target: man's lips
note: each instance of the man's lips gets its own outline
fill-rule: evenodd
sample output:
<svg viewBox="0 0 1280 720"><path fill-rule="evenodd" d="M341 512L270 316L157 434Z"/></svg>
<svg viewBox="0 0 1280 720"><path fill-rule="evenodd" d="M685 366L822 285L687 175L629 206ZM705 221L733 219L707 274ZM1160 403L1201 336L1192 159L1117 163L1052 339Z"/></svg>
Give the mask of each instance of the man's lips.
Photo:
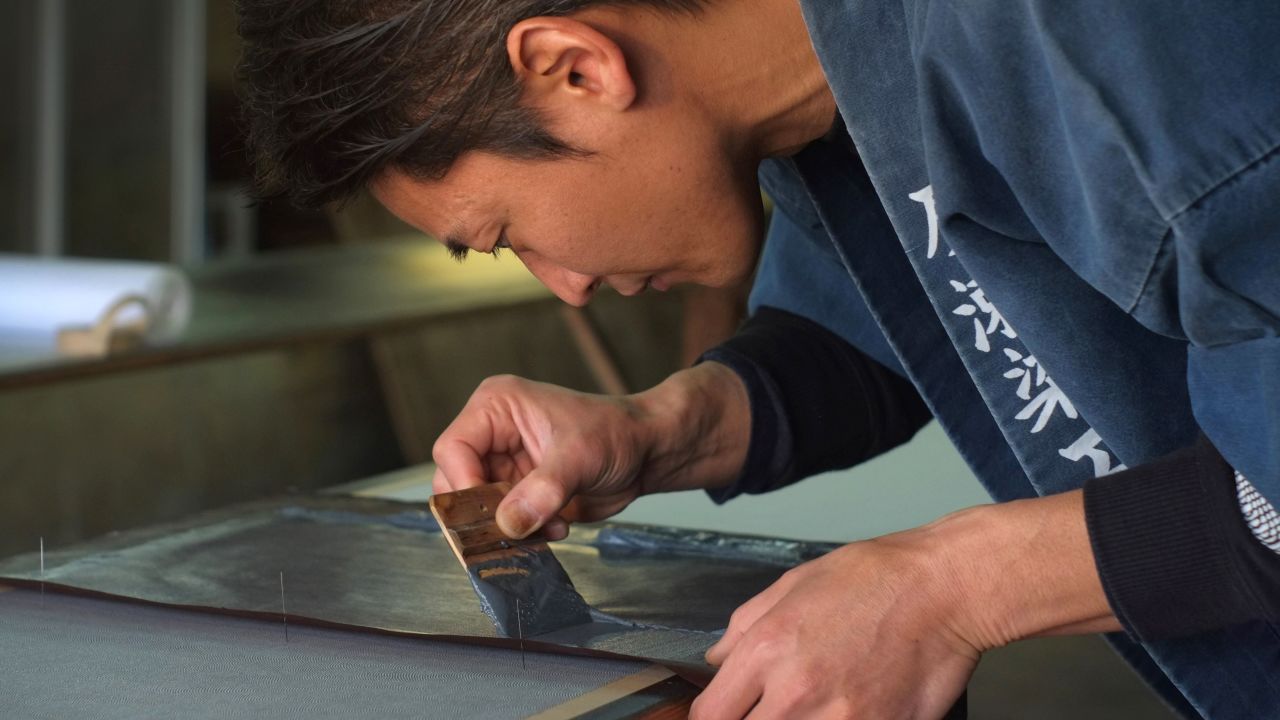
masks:
<svg viewBox="0 0 1280 720"><path fill-rule="evenodd" d="M637 285L625 284L610 282L609 284L620 294L627 297L631 297L641 294L647 287L647 282Z"/></svg>
<svg viewBox="0 0 1280 720"><path fill-rule="evenodd" d="M659 276L655 275L643 279L639 284L633 284L621 282L620 279L604 278L604 282L608 284L621 294L628 297L637 295L650 288L662 292L669 290L671 286L668 281Z"/></svg>

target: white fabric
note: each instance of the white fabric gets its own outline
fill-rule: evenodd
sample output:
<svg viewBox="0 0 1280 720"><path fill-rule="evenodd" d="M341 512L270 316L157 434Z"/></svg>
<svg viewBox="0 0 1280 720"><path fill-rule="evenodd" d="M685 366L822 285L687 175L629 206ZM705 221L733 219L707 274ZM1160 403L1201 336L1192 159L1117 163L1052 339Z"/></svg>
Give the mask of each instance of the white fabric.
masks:
<svg viewBox="0 0 1280 720"><path fill-rule="evenodd" d="M58 331L70 327L94 326L107 309L123 298L133 295L144 298L153 316L147 328L146 339L150 344L163 344L179 338L189 322L192 308L191 284L181 269L163 264L117 261L36 258L32 256L0 254L0 336L20 338L25 344L52 343ZM141 307L132 306L117 319L123 325L143 320Z"/></svg>

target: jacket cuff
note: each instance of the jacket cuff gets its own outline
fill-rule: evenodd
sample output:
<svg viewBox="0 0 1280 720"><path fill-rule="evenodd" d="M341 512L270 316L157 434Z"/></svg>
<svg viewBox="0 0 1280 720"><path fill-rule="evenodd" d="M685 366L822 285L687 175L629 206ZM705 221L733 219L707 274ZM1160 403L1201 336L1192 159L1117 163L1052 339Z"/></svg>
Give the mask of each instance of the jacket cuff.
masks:
<svg viewBox="0 0 1280 720"><path fill-rule="evenodd" d="M1087 482L1084 492L1085 517L1097 568L1111 607L1129 634L1143 641L1183 636L1275 614L1274 597L1268 598L1280 576L1280 556L1265 557L1266 549L1253 539L1243 519L1236 496L1233 472L1209 441L1203 438L1195 445L1146 465Z"/></svg>

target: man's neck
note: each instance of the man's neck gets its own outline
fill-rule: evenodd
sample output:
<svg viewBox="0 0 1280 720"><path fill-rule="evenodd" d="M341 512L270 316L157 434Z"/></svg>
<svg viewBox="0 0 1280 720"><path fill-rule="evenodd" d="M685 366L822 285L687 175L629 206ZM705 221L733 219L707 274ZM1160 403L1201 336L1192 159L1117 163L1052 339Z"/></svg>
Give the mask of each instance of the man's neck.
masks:
<svg viewBox="0 0 1280 720"><path fill-rule="evenodd" d="M836 105L814 50L797 0L713 0L696 16L668 14L643 10L610 8L588 13L625 47L631 71L637 75L645 95L641 102L676 102L689 104L722 130L731 150L754 156L756 160L793 154L828 132L836 116Z"/></svg>

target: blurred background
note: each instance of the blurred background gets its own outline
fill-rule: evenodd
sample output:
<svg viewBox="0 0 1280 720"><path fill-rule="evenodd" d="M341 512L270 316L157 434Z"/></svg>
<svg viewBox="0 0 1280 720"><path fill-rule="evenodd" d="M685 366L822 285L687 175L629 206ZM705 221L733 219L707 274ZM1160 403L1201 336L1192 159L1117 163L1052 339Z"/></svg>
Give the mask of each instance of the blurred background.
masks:
<svg viewBox="0 0 1280 720"><path fill-rule="evenodd" d="M7 449L0 461L0 551L24 550L37 535L65 543L260 495L329 486L428 461L430 444L483 377L508 371L593 392L637 390L649 387L731 332L741 318L744 292L686 291L627 300L605 293L586 313L563 307L512 259L453 266L435 244L402 225L368 198L324 211L301 211L285 203L252 203L235 86L239 50L232 0L6 0L0 4L0 68L0 207L0 329L0 434ZM930 430L914 450L862 471L869 483L845 473L765 502L749 498L718 510L693 494L640 502L629 514L637 520L834 540L850 539L912 525L984 497L940 435ZM91 333L115 298L141 294L152 315L127 307L136 316Z"/></svg>
<svg viewBox="0 0 1280 720"><path fill-rule="evenodd" d="M33 550L41 537L52 548L249 499L351 484L415 498L425 496L431 444L485 376L510 372L587 391L627 392L648 388L732 332L742 317L746 289L718 292L690 290L625 299L605 292L586 311L565 307L537 284L513 258L454 265L437 245L400 224L365 197L343 207L308 213L280 203L253 204L238 115L234 72L239 53L232 0L0 0L0 299L0 556ZM698 492L641 499L621 516L623 520L843 542L917 525L987 498L935 425L910 444L862 467L817 478L768 497L738 499L719 509ZM1069 645L1067 671L1089 677L1112 709L1092 717L1142 717L1152 702L1093 645ZM1043 707L1053 707L1074 690L1036 680L1030 656L1016 655L991 687L1021 687ZM1003 699L979 717L1027 717Z"/></svg>

